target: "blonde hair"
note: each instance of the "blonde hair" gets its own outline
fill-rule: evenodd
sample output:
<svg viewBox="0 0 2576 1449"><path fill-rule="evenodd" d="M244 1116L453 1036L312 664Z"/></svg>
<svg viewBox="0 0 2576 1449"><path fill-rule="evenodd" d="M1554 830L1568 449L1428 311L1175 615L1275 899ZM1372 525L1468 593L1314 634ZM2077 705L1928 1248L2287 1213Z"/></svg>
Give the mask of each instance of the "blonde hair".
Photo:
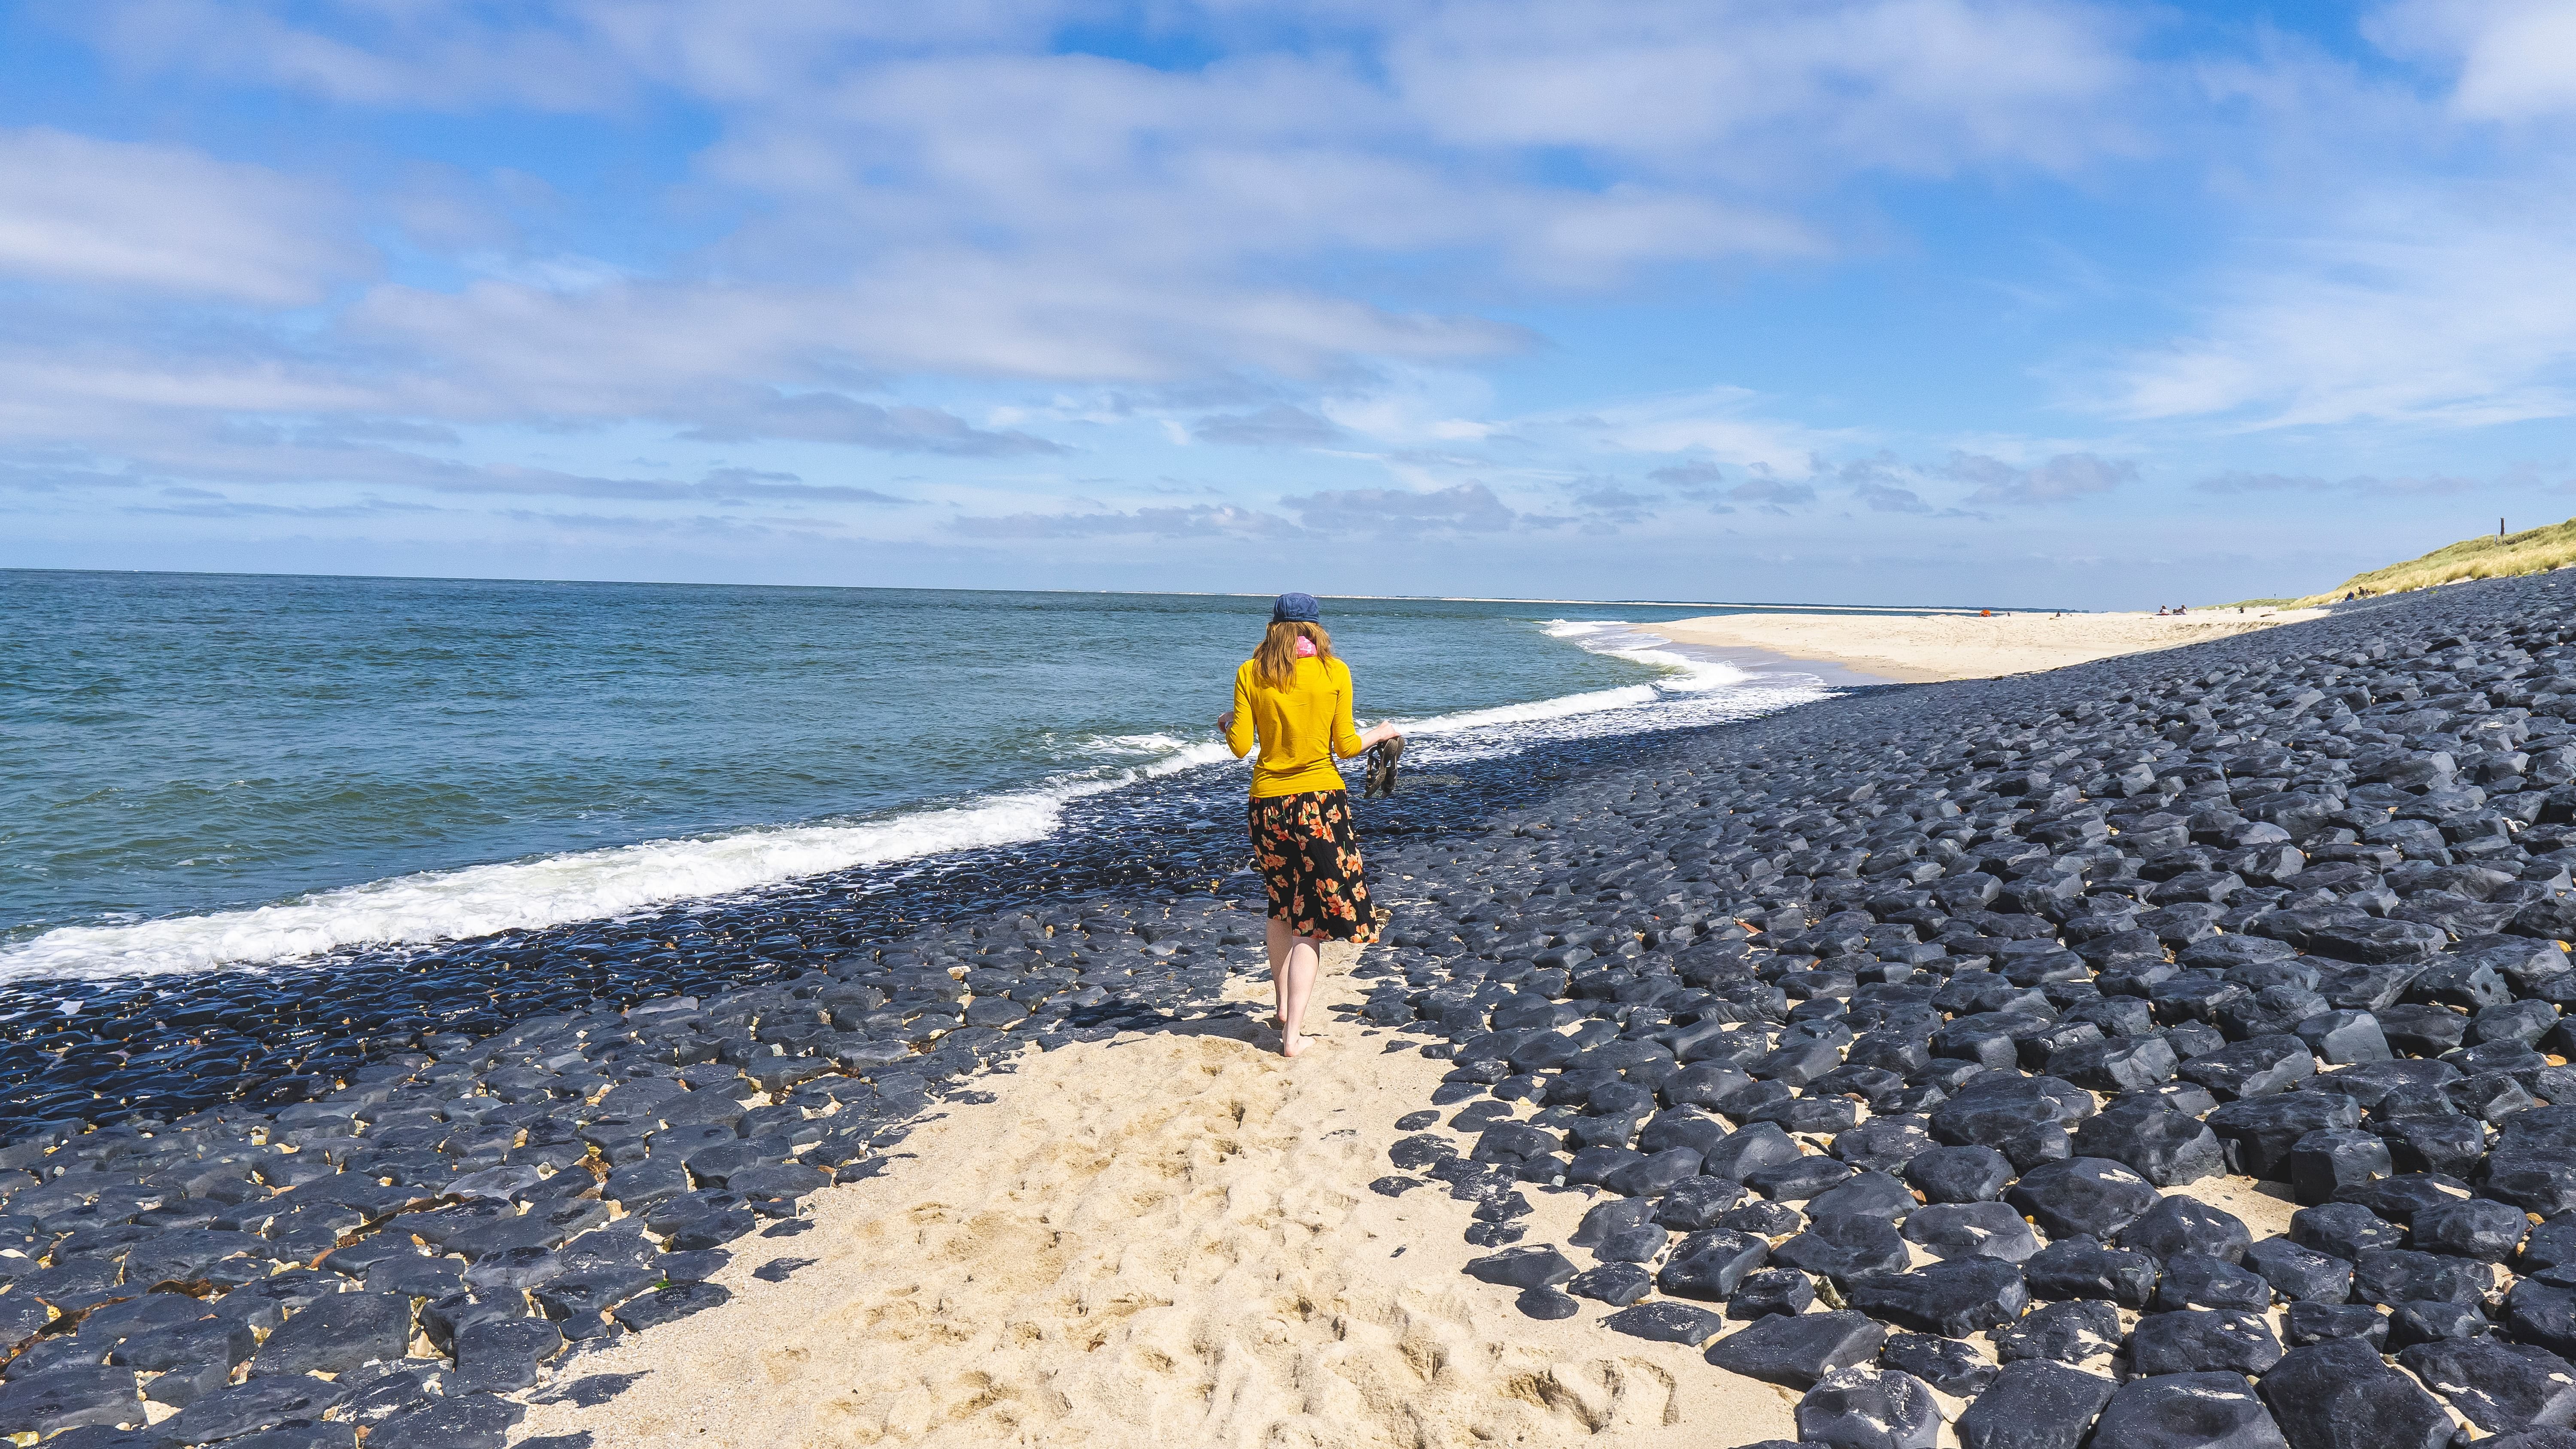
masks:
<svg viewBox="0 0 2576 1449"><path fill-rule="evenodd" d="M1313 643L1319 663L1329 664L1334 658L1329 634L1320 624L1302 621L1282 621L1270 624L1263 640L1253 657L1256 678L1267 687L1284 690L1293 686L1296 660L1295 643L1301 636Z"/></svg>

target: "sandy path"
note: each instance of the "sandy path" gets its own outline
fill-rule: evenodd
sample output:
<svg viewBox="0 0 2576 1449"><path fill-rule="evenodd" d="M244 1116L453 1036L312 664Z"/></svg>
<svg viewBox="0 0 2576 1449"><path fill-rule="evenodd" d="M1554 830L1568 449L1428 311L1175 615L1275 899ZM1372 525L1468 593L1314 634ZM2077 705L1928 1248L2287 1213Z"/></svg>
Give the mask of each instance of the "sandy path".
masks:
<svg viewBox="0 0 2576 1449"><path fill-rule="evenodd" d="M1396 1117L1423 1108L1446 1067L1345 1020L1294 1064L1259 1048L1249 1024L1221 1023L1023 1056L1016 1072L979 1081L998 1101L958 1107L914 1134L886 1176L820 1193L812 1232L776 1240L744 1238L723 1277L735 1301L564 1366L561 1382L604 1373L642 1376L600 1407L537 1403L513 1440L588 1430L597 1446L940 1445L1235 1446L1710 1445L1792 1436L1793 1393L1716 1370L1693 1351L1604 1332L1596 1305L1570 1321L1534 1322L1513 1309L1511 1293L1463 1277L1469 1209L1435 1184L1390 1200L1365 1186L1386 1173ZM1534 1193L1529 1242L1563 1241L1587 1204L1581 1194ZM1358 1001L1344 955L1318 986L1318 1007ZM751 1272L774 1258L815 1259L781 1284L754 1280Z"/></svg>
<svg viewBox="0 0 2576 1449"><path fill-rule="evenodd" d="M2116 655L2166 649L2231 636L2317 616L2320 610L2158 616L2152 613L1897 616L1891 615L1751 614L1700 617L1637 627L1678 643L1755 649L1795 658L1828 662L1885 679L1912 682L1991 677L2052 669Z"/></svg>

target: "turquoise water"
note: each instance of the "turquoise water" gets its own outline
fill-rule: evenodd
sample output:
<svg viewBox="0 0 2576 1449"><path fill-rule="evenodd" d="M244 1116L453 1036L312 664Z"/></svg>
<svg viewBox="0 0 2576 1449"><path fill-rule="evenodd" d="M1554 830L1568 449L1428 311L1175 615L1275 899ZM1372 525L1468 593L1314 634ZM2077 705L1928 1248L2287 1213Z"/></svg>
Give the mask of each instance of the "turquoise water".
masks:
<svg viewBox="0 0 2576 1449"><path fill-rule="evenodd" d="M865 863L1047 834L1064 800L1152 772L1244 769L1212 741L1233 673L1266 622L1267 598L0 571L0 696L0 972L181 969L282 959L359 942L437 940L598 916ZM1820 692L1813 677L1727 665L1597 621L1684 617L1710 609L1331 599L1326 620L1357 678L1362 718L1416 721L1418 759L1774 709Z"/></svg>

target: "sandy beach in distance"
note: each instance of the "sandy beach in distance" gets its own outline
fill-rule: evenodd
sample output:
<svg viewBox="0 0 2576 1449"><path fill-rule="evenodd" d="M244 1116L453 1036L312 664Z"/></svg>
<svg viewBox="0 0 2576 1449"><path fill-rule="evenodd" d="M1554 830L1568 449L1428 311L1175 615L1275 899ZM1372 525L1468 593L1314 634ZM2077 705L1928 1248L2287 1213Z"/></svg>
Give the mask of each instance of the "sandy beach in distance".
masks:
<svg viewBox="0 0 2576 1449"><path fill-rule="evenodd" d="M1517 1312L1513 1292L1468 1278L1470 1207L1434 1183L1391 1199L1374 1193L1401 1115L1423 1109L1449 1065L1325 1010L1360 998L1339 950L1316 994L1322 1040L1292 1064L1276 1056L1271 1033L1240 1017L1029 1054L974 1085L998 1100L952 1106L913 1135L883 1176L817 1194L811 1231L782 1239L740 1238L722 1276L735 1300L568 1365L554 1393L541 1392L512 1441L587 1431L595 1448L853 1445L1319 1446L1699 1446L1793 1437L1794 1392L1716 1369L1690 1348L1602 1332L1595 1312L1547 1323ZM1563 1242L1590 1203L1588 1194L1532 1192L1528 1243ZM560 1385L591 1375L637 1375L630 1389L592 1409L560 1397ZM1267 1002L1265 978L1239 978L1229 995ZM753 1274L778 1259L808 1260L774 1283Z"/></svg>
<svg viewBox="0 0 2576 1449"><path fill-rule="evenodd" d="M2317 616L2322 610L2218 612L2171 616L2142 613L1936 615L1754 613L1707 616L1635 626L1676 643L1755 649L1795 658L1828 662L1897 683L1982 678L2052 669L2117 655L2166 649L2245 633Z"/></svg>

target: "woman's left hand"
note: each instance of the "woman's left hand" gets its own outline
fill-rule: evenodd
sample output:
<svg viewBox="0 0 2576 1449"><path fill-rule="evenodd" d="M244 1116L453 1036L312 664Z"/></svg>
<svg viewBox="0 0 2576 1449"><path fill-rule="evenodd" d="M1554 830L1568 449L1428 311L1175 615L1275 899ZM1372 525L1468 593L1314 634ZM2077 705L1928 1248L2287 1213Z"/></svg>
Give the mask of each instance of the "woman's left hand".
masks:
<svg viewBox="0 0 2576 1449"><path fill-rule="evenodd" d="M1228 710L1217 719L1217 729L1221 735L1230 735L1236 718L1236 713L1232 710Z"/></svg>

